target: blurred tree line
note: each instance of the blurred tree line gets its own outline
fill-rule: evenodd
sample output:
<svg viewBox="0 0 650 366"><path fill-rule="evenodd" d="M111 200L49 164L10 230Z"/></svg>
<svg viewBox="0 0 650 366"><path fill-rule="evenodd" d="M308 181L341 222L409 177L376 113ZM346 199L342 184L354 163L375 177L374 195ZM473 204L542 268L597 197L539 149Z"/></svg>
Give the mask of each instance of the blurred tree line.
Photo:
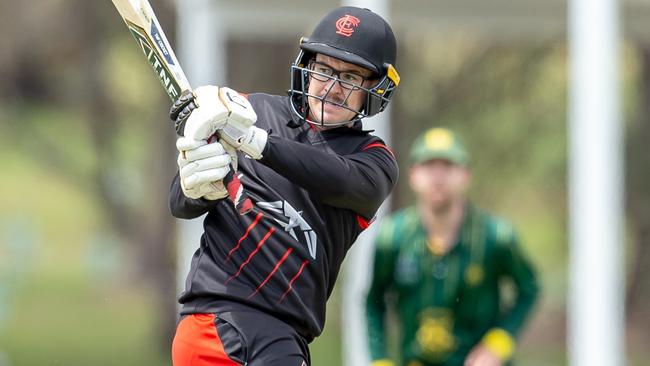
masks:
<svg viewBox="0 0 650 366"><path fill-rule="evenodd" d="M176 314L175 235L173 221L168 209L166 195L175 168L174 135L171 123L167 118L168 101L135 44L110 1L72 1L0 2L2 41L0 67L3 134L12 135L13 147L35 160L43 162L62 175L73 185L98 201L105 214L107 235L114 236L132 262L123 264L130 270L128 283L151 289L160 308L151 310L160 315L160 344L168 347L175 324L172 314ZM168 2L157 2L160 21L167 25L174 25L173 5ZM51 114L54 125L33 124L27 116L33 113Z"/></svg>
<svg viewBox="0 0 650 366"><path fill-rule="evenodd" d="M102 235L113 236L124 256L125 286L148 289L158 309L152 309L159 326L155 345L167 354L175 322L176 291L174 222L167 207L167 190L175 168L174 134L166 114L170 104L111 3L79 0L14 2L0 0L0 132L6 145L0 151L17 151L26 159L37 161L97 202L106 218ZM398 67L403 80L391 106L393 143L403 175L393 198L393 207L403 207L412 201L406 178L410 143L417 134L432 125L449 126L459 131L469 145L475 182L471 195L476 202L512 219L521 228L531 253L535 255L544 279L546 300L559 319L547 326L563 326L567 244L566 221L566 82L566 47L562 39L522 43L494 42L469 34L442 35L426 30L417 36L396 27L400 45ZM624 50L623 81L626 140L626 196L628 252L627 321L635 339L650 339L650 155L644 150L650 137L650 45L630 41ZM284 94L289 84L289 65L296 53L296 39L282 40L231 39L228 45L229 82L232 87L245 92L259 91ZM151 1L169 38L174 39L174 8L170 1ZM51 124L33 115L47 116ZM550 333L563 335L563 328ZM38 182L24 182L38 188ZM24 199L38 199L38 194Z"/></svg>

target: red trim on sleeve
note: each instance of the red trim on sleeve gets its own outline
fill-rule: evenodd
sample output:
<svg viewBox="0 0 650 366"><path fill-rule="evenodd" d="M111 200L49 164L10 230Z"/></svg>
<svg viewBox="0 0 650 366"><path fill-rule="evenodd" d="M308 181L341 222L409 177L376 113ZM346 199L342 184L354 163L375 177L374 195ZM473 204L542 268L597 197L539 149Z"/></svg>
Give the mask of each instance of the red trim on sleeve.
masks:
<svg viewBox="0 0 650 366"><path fill-rule="evenodd" d="M369 221L368 221L359 215L357 215L357 222L359 226L362 230L364 230L368 228L371 222Z"/></svg>
<svg viewBox="0 0 650 366"><path fill-rule="evenodd" d="M387 151L395 158L395 155L392 150L385 145L381 143L375 142L377 143L372 143L362 148L362 151L365 151L371 148L375 148L376 147L385 149Z"/></svg>

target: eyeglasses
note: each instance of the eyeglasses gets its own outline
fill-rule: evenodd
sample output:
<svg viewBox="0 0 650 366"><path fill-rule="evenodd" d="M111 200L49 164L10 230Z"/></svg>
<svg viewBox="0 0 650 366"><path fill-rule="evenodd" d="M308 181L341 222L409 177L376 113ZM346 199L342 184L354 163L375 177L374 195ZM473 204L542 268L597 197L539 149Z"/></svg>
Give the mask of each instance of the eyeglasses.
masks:
<svg viewBox="0 0 650 366"><path fill-rule="evenodd" d="M337 70L325 64L312 60L309 64L309 70L312 70L311 76L318 81L325 82L332 80L337 79L342 88L350 90L361 87L366 78L354 72L346 72Z"/></svg>

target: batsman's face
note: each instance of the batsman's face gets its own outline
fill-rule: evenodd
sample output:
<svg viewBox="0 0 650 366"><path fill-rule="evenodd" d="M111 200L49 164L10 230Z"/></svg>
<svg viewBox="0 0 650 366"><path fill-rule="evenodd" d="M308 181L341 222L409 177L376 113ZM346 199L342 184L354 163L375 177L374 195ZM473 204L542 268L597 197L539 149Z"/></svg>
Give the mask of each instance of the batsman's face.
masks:
<svg viewBox="0 0 650 366"><path fill-rule="evenodd" d="M425 205L436 211L444 211L459 201L463 201L471 180L471 175L468 169L462 166L454 164L446 160L440 159L434 159L423 163L417 164L411 167L410 172L410 185L421 204Z"/></svg>
<svg viewBox="0 0 650 366"><path fill-rule="evenodd" d="M366 97L366 92L358 87L370 87L374 80L367 80L373 74L368 69L327 56L318 53L309 67L314 72L310 73L308 93L325 99L322 101L313 97L308 97L309 111L309 117L312 121L326 125L336 125L354 119L362 107ZM335 82L334 77L342 80Z"/></svg>

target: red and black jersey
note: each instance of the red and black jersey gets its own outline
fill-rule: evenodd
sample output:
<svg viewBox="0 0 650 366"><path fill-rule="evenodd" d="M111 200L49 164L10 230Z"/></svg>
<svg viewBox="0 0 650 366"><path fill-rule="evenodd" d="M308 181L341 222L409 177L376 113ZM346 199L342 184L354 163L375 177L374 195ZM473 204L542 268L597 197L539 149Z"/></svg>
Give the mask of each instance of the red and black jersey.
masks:
<svg viewBox="0 0 650 366"><path fill-rule="evenodd" d="M181 314L221 312L235 310L239 307L262 310L286 322L308 341L319 335L324 326L326 301L331 293L345 254L396 184L398 173L395 157L380 139L362 130L360 121L353 126L318 131L306 123L298 124L293 119L288 98L263 94L250 94L249 99L258 117L257 126L268 131L270 135L261 160L253 160L239 154L238 172L246 194L253 200L254 210L241 216L228 200L213 201L189 199L183 195L177 174L171 186L170 205L172 214L179 218L195 218L207 212L200 246L194 255L184 291L179 300L183 305Z"/></svg>

